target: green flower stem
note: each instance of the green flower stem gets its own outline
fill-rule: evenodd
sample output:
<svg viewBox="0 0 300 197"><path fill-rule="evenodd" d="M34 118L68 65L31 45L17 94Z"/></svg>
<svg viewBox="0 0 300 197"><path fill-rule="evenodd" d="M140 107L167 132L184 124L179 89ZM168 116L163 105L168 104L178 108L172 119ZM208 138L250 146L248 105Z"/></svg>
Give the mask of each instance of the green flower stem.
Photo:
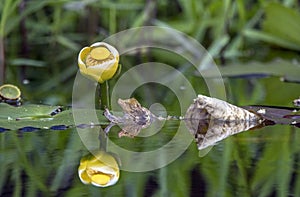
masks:
<svg viewBox="0 0 300 197"><path fill-rule="evenodd" d="M105 107L110 109L110 105L109 100L110 102L109 91L109 86L108 81L106 81L102 84L100 84L100 99L99 101L100 105L100 109L104 110L105 108Z"/></svg>
<svg viewBox="0 0 300 197"><path fill-rule="evenodd" d="M103 129L104 129L103 127L101 130L100 128L99 135L99 141L100 145L99 148L101 151L105 151L106 153L107 143L107 138L106 134Z"/></svg>

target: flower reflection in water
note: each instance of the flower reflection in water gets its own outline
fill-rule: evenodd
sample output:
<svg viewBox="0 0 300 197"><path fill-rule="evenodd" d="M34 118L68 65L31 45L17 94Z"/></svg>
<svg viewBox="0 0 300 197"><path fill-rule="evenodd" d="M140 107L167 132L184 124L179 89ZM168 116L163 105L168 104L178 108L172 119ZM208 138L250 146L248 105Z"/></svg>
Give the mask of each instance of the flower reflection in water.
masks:
<svg viewBox="0 0 300 197"><path fill-rule="evenodd" d="M78 169L78 174L81 181L85 184L91 184L98 187L105 187L110 186L116 184L119 179L120 175L120 171L118 163L115 157L108 153L104 151L97 151L99 152L93 154L89 154L85 156L81 159L79 168Z"/></svg>

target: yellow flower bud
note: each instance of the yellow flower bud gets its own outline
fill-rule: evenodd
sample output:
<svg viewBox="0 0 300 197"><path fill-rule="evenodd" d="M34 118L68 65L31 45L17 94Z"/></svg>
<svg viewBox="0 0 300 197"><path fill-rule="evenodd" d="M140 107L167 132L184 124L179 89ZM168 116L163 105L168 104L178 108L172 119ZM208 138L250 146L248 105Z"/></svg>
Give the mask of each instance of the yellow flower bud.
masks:
<svg viewBox="0 0 300 197"><path fill-rule="evenodd" d="M119 171L119 167L117 162L115 158L111 155L105 152L101 151L94 155L91 154L87 155L81 159L80 164L78 171L79 177L82 183L87 184L91 184L98 187L105 187L110 186L116 184L119 179L120 172Z"/></svg>
<svg viewBox="0 0 300 197"><path fill-rule="evenodd" d="M119 55L118 51L112 46L106 43L102 42L98 42L93 44L89 47L84 47L80 52L78 56L78 65L81 73L86 76L101 83L112 78L118 69Z"/></svg>

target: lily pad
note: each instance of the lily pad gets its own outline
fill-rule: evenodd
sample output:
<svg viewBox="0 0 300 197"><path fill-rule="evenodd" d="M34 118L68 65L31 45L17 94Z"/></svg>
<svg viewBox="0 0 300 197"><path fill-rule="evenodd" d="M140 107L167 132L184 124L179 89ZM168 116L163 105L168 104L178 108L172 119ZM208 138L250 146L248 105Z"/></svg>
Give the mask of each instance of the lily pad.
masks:
<svg viewBox="0 0 300 197"><path fill-rule="evenodd" d="M60 106L36 105L32 104L18 107L14 107L4 103L0 103L0 127L3 129L17 130L23 128L27 128L52 129L58 130L59 129L73 127L80 125L87 125L91 124L87 119L83 119L79 121L74 122L73 113L79 113L83 115L88 114L90 109L68 109L62 110L64 109ZM99 110L96 110L97 117L101 125L102 124L106 124L107 122L106 118L103 115L103 111Z"/></svg>
<svg viewBox="0 0 300 197"><path fill-rule="evenodd" d="M269 123L270 125L277 124L281 124L294 125L298 127L298 126L300 122L300 109L295 108L283 107L260 106L245 106L244 108L250 111L252 111L256 113L261 115L265 120L267 120L266 124L268 125Z"/></svg>

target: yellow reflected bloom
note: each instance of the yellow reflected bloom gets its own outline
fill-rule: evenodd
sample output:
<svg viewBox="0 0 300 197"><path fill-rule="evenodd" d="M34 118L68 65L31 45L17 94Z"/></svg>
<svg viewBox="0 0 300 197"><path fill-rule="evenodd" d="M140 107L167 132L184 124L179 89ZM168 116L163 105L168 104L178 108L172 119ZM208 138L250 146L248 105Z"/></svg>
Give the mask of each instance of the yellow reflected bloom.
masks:
<svg viewBox="0 0 300 197"><path fill-rule="evenodd" d="M94 155L91 154L87 155L81 159L80 164L78 171L79 177L82 183L87 184L91 184L98 187L105 187L113 185L119 180L120 172L118 164L115 158L111 155L105 152L101 151Z"/></svg>
<svg viewBox="0 0 300 197"><path fill-rule="evenodd" d="M88 47L84 47L80 52L78 56L78 65L81 73L86 76L101 83L112 78L118 69L119 55L118 51L112 46L106 43L102 42L97 42Z"/></svg>

